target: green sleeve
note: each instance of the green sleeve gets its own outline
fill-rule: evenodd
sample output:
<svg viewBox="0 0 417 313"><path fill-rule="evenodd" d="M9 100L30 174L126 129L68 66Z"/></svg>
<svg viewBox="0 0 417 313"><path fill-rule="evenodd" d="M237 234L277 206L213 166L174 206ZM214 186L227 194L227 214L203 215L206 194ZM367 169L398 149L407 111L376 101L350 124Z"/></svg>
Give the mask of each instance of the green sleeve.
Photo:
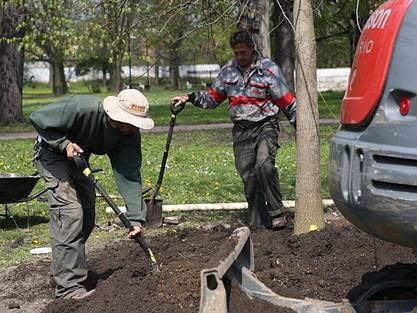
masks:
<svg viewBox="0 0 417 313"><path fill-rule="evenodd" d="M140 174L141 158L140 135L133 134L122 138L117 147L108 154L111 162L116 183L119 191L124 200L127 210L126 216L133 225L138 222L144 223L146 220L146 213L147 209L142 196L141 178Z"/></svg>
<svg viewBox="0 0 417 313"><path fill-rule="evenodd" d="M50 146L60 152L62 152L70 141L66 138L76 120L78 112L73 109L68 109L68 105L72 103L73 97L66 97L61 100L35 112L31 113L29 117L30 121L36 130L46 142Z"/></svg>

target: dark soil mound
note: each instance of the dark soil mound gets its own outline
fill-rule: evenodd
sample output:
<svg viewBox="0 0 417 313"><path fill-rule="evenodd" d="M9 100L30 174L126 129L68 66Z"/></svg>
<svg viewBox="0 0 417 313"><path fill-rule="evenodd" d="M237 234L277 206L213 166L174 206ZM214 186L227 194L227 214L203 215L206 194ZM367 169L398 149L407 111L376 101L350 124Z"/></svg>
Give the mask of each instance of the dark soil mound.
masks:
<svg viewBox="0 0 417 313"><path fill-rule="evenodd" d="M380 240L361 231L352 225L345 222L326 226L325 230L297 236L292 236L292 230L285 230L278 232L260 231L252 232L255 252L255 271L262 282L277 293L283 296L302 299L306 297L316 299L339 302L343 299L356 300L356 294L352 292L354 288L358 289L369 282L369 276L365 274L384 270L388 266L399 262L413 264L417 261L417 254L415 250ZM400 264L396 264L394 269L404 267Z"/></svg>
<svg viewBox="0 0 417 313"><path fill-rule="evenodd" d="M81 301L65 300L55 301L46 307L45 313L76 313L127 312L198 312L200 297L200 271L204 268L216 267L219 260L224 259L233 248L235 244L233 240L228 239L231 232L182 232L169 237L152 240L151 244L161 266L161 273L150 273L150 268L138 246L130 242L124 242L112 247L108 247L99 255L95 256L90 262L92 269L88 283L88 289L96 286L97 292L89 298ZM256 312L286 313L291 311L283 308L276 308L266 302L259 300L251 300L235 285L232 291L229 311L243 313L247 312L253 313L250 308L255 307L260 310Z"/></svg>
<svg viewBox="0 0 417 313"><path fill-rule="evenodd" d="M97 282L96 293L89 298L81 301L65 300L52 302L44 312L65 313L140 312L198 312L200 297L200 272L211 259L212 255L222 243L231 234L224 232L180 232L182 233L172 233L172 236L151 240L150 245L160 264L160 273L153 274L149 265L138 245L133 242L121 242L116 246L108 247L98 255L93 256L89 263L93 272L95 273L89 283L91 289Z"/></svg>
<svg viewBox="0 0 417 313"><path fill-rule="evenodd" d="M132 241L122 241L91 255L89 263L92 271L88 283L89 288L95 287L97 292L88 299L76 301L70 300L53 301L44 309L44 313L78 313L171 312L198 312L200 297L200 273L201 269L211 266L228 253L227 247L232 247L232 242L228 241L229 232L187 231L172 231L164 237L152 239L148 242L156 255L161 266L161 272L157 274L151 273L150 266L139 246ZM360 231L350 224L337 222L327 226L325 230L294 237L291 229L275 232L264 230L256 230L251 233L255 251L255 271L259 279L280 295L295 298L302 298L306 297L338 302L345 298L355 300L381 270L388 269L395 273L401 266L398 262L407 263L415 269L416 251L376 239ZM291 312L282 308L273 307L267 302L250 300L235 285L231 293L229 312L249 313L258 312ZM30 305L30 300L20 296L12 299L20 298L20 311ZM8 274L18 281L21 277L23 267ZM37 289L45 293L44 281L33 286L35 294ZM409 277L417 281L416 277ZM52 300L52 288L50 292Z"/></svg>

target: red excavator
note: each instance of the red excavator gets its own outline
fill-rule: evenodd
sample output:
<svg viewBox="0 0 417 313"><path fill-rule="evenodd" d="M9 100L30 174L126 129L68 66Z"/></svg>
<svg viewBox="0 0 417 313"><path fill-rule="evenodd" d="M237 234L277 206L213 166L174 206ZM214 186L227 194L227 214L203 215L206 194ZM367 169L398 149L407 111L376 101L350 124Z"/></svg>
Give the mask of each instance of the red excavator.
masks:
<svg viewBox="0 0 417 313"><path fill-rule="evenodd" d="M366 232L382 239L417 249L417 65L417 1L407 0L393 0L385 3L378 8L367 21L359 41L342 104L340 129L331 140L329 171L329 184L331 195L342 214L352 223Z"/></svg>

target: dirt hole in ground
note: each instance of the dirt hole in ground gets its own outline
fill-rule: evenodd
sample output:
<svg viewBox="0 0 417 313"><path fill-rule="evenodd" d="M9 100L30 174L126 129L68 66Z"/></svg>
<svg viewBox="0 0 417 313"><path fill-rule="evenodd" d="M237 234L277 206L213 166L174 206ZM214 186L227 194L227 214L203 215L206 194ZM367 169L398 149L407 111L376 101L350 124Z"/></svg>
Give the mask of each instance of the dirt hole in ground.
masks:
<svg viewBox="0 0 417 313"><path fill-rule="evenodd" d="M215 259L224 257L228 252L217 250L226 241L231 231L175 230L162 237L148 239L161 265L161 273L152 274L148 263L139 247L132 241L121 241L89 255L90 274L89 287L95 286L97 291L90 298L76 301L70 300L52 301L53 290L48 285L48 272L50 260L41 260L35 264L19 266L0 275L0 312L88 313L161 312L198 312L200 297L200 271ZM347 299L353 300L361 296L378 273L389 270L396 272L397 268L411 267L415 269L416 255L415 250L388 243L370 236L343 220L327 224L324 230L294 237L291 229L274 232L267 230L253 230L251 235L254 245L256 275L263 283L280 295L293 298L310 298L338 302ZM238 288L232 288L229 312L276 312L287 313L291 310L272 306L262 301L251 302ZM411 278L417 282L417 273Z"/></svg>

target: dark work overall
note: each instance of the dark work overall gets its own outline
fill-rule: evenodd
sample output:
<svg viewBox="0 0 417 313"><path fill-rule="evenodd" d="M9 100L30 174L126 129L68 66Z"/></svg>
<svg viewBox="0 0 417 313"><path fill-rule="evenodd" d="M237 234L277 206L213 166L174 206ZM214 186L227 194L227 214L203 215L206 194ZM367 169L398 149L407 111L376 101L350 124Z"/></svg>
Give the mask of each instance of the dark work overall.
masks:
<svg viewBox="0 0 417 313"><path fill-rule="evenodd" d="M248 215L249 225L271 227L271 223L272 219L283 214L284 210L280 189L278 172L275 166L275 158L279 147L278 142L279 127L277 119L268 119L251 125L235 124L232 131L233 139L235 162L235 166L243 181L244 185L244 191L248 204Z"/></svg>

